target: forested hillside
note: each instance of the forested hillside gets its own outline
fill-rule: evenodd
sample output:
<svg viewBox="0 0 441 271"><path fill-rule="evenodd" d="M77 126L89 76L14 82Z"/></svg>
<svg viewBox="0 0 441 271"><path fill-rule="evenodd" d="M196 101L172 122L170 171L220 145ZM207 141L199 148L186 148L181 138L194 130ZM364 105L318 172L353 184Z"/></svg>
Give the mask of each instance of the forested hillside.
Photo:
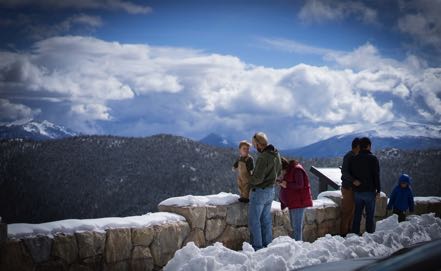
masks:
<svg viewBox="0 0 441 271"><path fill-rule="evenodd" d="M0 140L0 215L7 223L20 222L39 222L62 219L137 215L157 210L157 203L169 197L189 194L198 195L237 191L235 177L231 167L236 157L236 150L216 148L181 137L166 135L159 135L145 138L129 138L109 136L82 136L41 142L13 140ZM441 154L441 150L415 151L403 151L391 149L377 153L381 161L383 188L388 194L401 172L406 172L414 178L414 189L417 195L441 195ZM341 165L341 158L301 160L307 170L313 165L323 167L333 167ZM315 196L317 191L317 180L311 175L311 181Z"/></svg>

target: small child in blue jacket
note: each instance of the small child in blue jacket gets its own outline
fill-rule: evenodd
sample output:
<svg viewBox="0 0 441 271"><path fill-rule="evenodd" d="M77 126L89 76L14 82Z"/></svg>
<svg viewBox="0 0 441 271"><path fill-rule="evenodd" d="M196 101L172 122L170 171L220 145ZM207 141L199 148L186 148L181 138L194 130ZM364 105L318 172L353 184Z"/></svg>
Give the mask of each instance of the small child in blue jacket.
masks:
<svg viewBox="0 0 441 271"><path fill-rule="evenodd" d="M412 179L406 174L402 174L399 179L397 186L393 190L390 196L389 202L386 209L390 210L393 209L393 213L397 214L399 222L405 221L406 217L406 213L408 210L413 213L414 209L414 198L412 190L410 186L412 181Z"/></svg>

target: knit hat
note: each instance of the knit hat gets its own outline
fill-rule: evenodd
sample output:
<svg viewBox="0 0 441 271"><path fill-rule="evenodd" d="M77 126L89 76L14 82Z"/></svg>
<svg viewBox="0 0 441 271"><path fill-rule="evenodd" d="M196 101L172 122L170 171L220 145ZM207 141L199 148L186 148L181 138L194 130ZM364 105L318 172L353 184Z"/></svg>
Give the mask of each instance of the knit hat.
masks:
<svg viewBox="0 0 441 271"><path fill-rule="evenodd" d="M410 176L406 174L402 174L399 178L399 183L404 183L411 184L412 180Z"/></svg>
<svg viewBox="0 0 441 271"><path fill-rule="evenodd" d="M265 133L261 132L257 132L253 137L252 141L255 146L257 143L263 146L267 146L268 144L268 139Z"/></svg>

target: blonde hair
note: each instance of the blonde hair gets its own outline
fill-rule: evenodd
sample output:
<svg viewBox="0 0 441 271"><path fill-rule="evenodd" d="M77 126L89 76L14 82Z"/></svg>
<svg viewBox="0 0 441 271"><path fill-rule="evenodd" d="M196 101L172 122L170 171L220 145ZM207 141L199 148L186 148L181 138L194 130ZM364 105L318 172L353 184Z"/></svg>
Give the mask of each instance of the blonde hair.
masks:
<svg viewBox="0 0 441 271"><path fill-rule="evenodd" d="M266 134L262 132L257 132L253 137L253 144L255 145L259 144L265 147L268 145L268 138Z"/></svg>
<svg viewBox="0 0 441 271"><path fill-rule="evenodd" d="M238 146L239 150L241 147L245 145L249 147L251 147L251 143L247 142L249 141L243 140L241 142L240 140L239 147Z"/></svg>

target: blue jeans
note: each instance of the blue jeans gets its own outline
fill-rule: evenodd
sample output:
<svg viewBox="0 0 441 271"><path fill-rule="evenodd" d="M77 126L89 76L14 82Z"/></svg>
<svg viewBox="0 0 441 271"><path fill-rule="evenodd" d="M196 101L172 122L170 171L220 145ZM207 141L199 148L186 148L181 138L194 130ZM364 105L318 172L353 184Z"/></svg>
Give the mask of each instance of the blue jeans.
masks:
<svg viewBox="0 0 441 271"><path fill-rule="evenodd" d="M305 208L295 208L289 210L290 220L293 231L293 236L291 237L298 241L303 241L302 235L303 227L303 219Z"/></svg>
<svg viewBox="0 0 441 271"><path fill-rule="evenodd" d="M257 188L252 189L250 196L250 200L248 210L248 225L250 233L251 244L256 251L266 246L272 242L272 223L271 206L275 195L275 191L274 187L270 187L265 189Z"/></svg>
<svg viewBox="0 0 441 271"><path fill-rule="evenodd" d="M374 216L375 212L376 194L375 192L354 192L355 207L354 218L352 228L352 233L360 234L360 226L363 210L365 207L366 211L366 231L369 233L373 233L375 230L375 225Z"/></svg>

